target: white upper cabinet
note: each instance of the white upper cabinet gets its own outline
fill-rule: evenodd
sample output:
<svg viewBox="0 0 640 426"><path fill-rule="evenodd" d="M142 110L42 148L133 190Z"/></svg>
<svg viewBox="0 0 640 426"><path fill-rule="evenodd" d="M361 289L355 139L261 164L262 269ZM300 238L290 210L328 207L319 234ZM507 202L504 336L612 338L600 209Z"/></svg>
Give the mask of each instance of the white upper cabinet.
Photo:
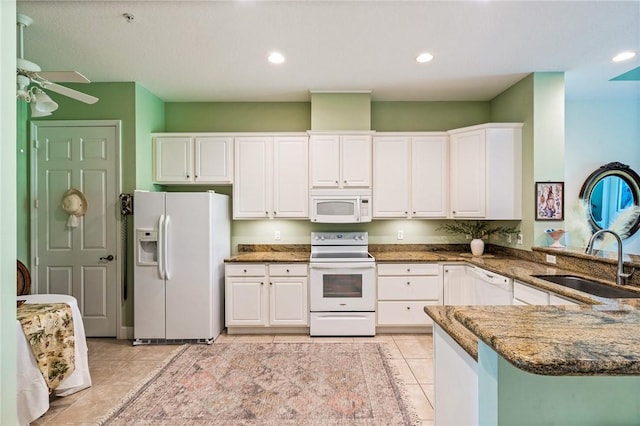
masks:
<svg viewBox="0 0 640 426"><path fill-rule="evenodd" d="M371 134L366 134L310 134L310 162L311 184L312 188L371 188Z"/></svg>
<svg viewBox="0 0 640 426"><path fill-rule="evenodd" d="M195 167L194 181L197 183L232 183L233 175L233 137L194 137Z"/></svg>
<svg viewBox="0 0 640 426"><path fill-rule="evenodd" d="M520 220L522 216L522 123L489 123L450 131L450 178L451 218L466 219Z"/></svg>
<svg viewBox="0 0 640 426"><path fill-rule="evenodd" d="M308 138L304 136L248 136L235 138L235 172L233 192L233 219L280 218L308 218Z"/></svg>
<svg viewBox="0 0 640 426"><path fill-rule="evenodd" d="M153 139L153 180L158 183L165 184L232 184L233 172L233 138L221 136L214 137L189 135L155 135Z"/></svg>
<svg viewBox="0 0 640 426"><path fill-rule="evenodd" d="M446 218L448 213L448 135L435 133L419 135L376 135L373 139L373 218Z"/></svg>

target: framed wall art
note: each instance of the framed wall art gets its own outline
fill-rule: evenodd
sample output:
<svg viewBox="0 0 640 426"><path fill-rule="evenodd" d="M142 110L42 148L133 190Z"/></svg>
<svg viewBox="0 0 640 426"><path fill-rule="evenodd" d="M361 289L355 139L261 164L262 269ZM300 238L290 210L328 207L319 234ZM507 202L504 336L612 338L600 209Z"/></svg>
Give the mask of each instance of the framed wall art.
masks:
<svg viewBox="0 0 640 426"><path fill-rule="evenodd" d="M536 207L535 220L539 221L548 220L564 220L564 182L535 182L535 194L536 198L535 203Z"/></svg>

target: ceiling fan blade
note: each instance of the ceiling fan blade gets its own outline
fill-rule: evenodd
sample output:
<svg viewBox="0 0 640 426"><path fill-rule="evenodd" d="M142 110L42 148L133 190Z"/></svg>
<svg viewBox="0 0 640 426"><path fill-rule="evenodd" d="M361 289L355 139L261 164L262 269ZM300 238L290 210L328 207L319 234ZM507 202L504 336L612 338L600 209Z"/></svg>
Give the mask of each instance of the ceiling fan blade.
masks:
<svg viewBox="0 0 640 426"><path fill-rule="evenodd" d="M91 81L80 73L76 71L42 71L37 73L38 76L43 79L52 82L77 83L88 83Z"/></svg>
<svg viewBox="0 0 640 426"><path fill-rule="evenodd" d="M50 82L46 82L41 85L46 89L55 92L74 99L88 104L92 104L96 103L99 99L98 98L63 86Z"/></svg>

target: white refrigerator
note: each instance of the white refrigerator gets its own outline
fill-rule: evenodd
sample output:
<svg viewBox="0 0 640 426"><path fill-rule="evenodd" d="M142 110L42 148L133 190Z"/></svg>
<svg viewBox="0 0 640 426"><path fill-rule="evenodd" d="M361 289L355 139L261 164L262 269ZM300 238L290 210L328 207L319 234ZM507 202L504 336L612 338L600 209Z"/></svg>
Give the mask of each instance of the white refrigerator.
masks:
<svg viewBox="0 0 640 426"><path fill-rule="evenodd" d="M196 341L211 344L224 328L224 258L230 255L230 217L228 196L211 192L160 192L134 191L135 268L134 277L134 344L160 343L175 340Z"/></svg>

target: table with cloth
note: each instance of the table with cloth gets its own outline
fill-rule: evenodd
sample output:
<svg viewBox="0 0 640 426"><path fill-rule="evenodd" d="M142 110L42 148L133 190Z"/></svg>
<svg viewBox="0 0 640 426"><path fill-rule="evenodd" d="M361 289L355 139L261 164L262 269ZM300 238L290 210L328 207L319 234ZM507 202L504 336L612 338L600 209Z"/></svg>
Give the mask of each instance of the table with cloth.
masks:
<svg viewBox="0 0 640 426"><path fill-rule="evenodd" d="M30 325L29 316L39 316L36 322L45 317L55 318L60 324L60 340L65 342L64 349L60 349L52 360L44 361L43 349L36 349L40 354L40 363L36 359L32 346L23 329L23 325L20 320L16 320L17 348L17 416L19 425L27 425L44 414L48 410L50 390L54 396L67 396L91 386L91 380L88 362L88 351L82 318L75 297L59 294L43 294L41 295L24 295L16 297L19 301L24 299L25 303L18 311L18 315L26 325L27 330ZM65 304L69 306L73 321L69 321L67 309L57 304ZM30 336L36 345L41 338L35 333ZM39 364L48 372L46 381ZM48 305L37 309L29 304ZM64 335L65 332L71 333L72 328L73 338ZM74 354L62 353L72 349ZM33 330L38 330L36 324Z"/></svg>

